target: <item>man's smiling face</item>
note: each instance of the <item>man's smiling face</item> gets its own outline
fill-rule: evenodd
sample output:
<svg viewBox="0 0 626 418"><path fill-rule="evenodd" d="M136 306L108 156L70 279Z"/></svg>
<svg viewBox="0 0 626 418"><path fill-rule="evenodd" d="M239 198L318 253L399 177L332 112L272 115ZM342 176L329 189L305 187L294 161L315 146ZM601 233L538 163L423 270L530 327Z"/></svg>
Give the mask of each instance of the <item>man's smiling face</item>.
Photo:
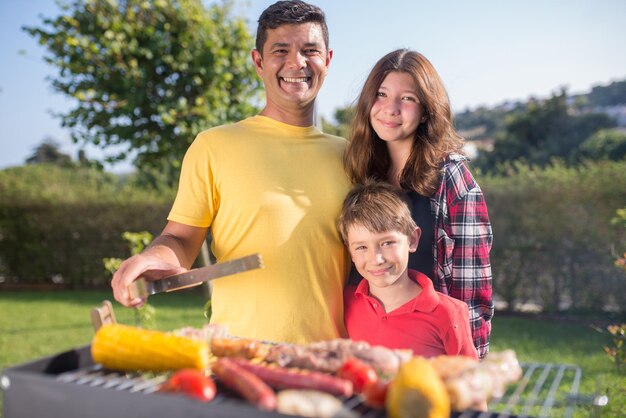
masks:
<svg viewBox="0 0 626 418"><path fill-rule="evenodd" d="M262 55L257 49L252 52L252 56L257 73L264 81L266 92L266 107L262 114L282 121L281 115L288 114L312 112L315 99L324 81L332 56L332 51L328 50L325 44L321 27L318 23L304 23L283 25L267 31L267 39L263 47Z"/></svg>

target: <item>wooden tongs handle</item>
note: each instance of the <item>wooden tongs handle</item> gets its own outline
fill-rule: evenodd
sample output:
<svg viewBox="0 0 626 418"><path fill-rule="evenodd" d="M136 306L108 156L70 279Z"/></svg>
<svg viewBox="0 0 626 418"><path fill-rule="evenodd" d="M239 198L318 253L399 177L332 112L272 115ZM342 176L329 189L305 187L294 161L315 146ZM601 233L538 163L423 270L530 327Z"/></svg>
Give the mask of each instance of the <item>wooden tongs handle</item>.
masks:
<svg viewBox="0 0 626 418"><path fill-rule="evenodd" d="M112 323L116 323L116 319L111 302L108 300L104 300L101 306L92 309L91 314L91 318L94 329L96 331L103 325Z"/></svg>

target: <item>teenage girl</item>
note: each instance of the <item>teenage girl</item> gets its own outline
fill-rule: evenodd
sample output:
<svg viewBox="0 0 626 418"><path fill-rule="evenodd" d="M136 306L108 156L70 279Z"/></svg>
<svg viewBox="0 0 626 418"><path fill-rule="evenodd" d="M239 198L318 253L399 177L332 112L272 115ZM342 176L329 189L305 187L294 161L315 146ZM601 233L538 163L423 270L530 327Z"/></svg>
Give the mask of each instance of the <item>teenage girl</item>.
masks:
<svg viewBox="0 0 626 418"><path fill-rule="evenodd" d="M369 177L396 185L404 190L413 218L422 231L418 250L411 254L408 268L422 272L433 279L435 290L466 302L469 308L472 337L480 358L487 356L493 311L491 266L489 254L492 243L492 231L483 194L466 165L467 158L462 155L463 139L454 129L448 97L442 82L432 64L421 53L401 48L386 55L378 61L370 73L359 96L344 159L345 168L353 183L362 183Z"/></svg>

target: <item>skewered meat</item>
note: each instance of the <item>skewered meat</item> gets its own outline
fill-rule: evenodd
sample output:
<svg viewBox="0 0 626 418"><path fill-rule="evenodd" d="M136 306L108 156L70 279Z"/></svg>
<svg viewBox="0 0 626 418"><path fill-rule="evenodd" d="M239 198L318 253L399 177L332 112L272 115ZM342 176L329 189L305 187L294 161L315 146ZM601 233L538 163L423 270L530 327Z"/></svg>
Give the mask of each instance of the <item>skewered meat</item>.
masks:
<svg viewBox="0 0 626 418"><path fill-rule="evenodd" d="M502 379L502 385L504 386L519 380L522 376L523 372L515 353L512 349L499 352L491 352L481 364L491 372L496 375L500 376ZM496 394L493 396L500 397L505 393L502 390L501 393Z"/></svg>
<svg viewBox="0 0 626 418"><path fill-rule="evenodd" d="M267 345L257 340L247 339L219 338L215 337L211 341L211 350L214 355L218 357L235 357L251 359L256 358L263 359L267 352Z"/></svg>
<svg viewBox="0 0 626 418"><path fill-rule="evenodd" d="M384 375L391 376L395 375L403 363L407 361L412 357L412 353L410 352L399 350L391 350L381 346L376 346L366 349L354 350L353 356L371 365L380 373Z"/></svg>
<svg viewBox="0 0 626 418"><path fill-rule="evenodd" d="M175 335L182 336L197 340L209 342L212 354L218 357L241 357L250 359L255 358L263 359L267 352L267 343L252 339L234 337L229 335L225 326L216 324L205 324L202 328L186 327L174 331Z"/></svg>
<svg viewBox="0 0 626 418"><path fill-rule="evenodd" d="M198 340L205 341L210 343L213 337L220 338L224 338L228 336L227 327L223 325L213 324L205 324L202 328L188 327L183 327L172 332L177 335Z"/></svg>
<svg viewBox="0 0 626 418"><path fill-rule="evenodd" d="M348 358L355 357L369 364L381 374L394 375L398 370L400 365L411 357L411 353L403 350L394 350L379 346L372 347L368 343L346 339L336 339L304 345L280 344L270 347L264 360L276 363L284 367L295 367L332 373L336 373Z"/></svg>
<svg viewBox="0 0 626 418"><path fill-rule="evenodd" d="M503 396L507 385L521 378L522 371L514 352L510 349L499 353L491 353L486 359L481 362L468 357L458 356L440 356L433 358L431 362L444 382L449 393L452 409L456 411L460 411L470 408L482 410L486 409L487 403L491 399Z"/></svg>
<svg viewBox="0 0 626 418"><path fill-rule="evenodd" d="M272 362L284 367L295 367L331 373L334 373L343 363L344 354L330 350L298 345L286 344L279 344L270 348L264 360Z"/></svg>

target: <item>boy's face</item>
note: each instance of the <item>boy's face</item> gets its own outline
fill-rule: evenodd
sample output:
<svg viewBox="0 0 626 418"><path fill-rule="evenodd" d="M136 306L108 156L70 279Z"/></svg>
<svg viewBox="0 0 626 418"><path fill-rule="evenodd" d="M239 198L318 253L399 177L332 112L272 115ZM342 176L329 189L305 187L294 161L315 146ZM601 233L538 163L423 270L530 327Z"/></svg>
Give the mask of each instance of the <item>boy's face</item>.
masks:
<svg viewBox="0 0 626 418"><path fill-rule="evenodd" d="M403 279L408 279L407 269L409 253L416 251L420 234L418 227L410 237L398 231L389 231L382 233L375 233L360 225L356 224L349 228L347 234L348 248L352 259L358 272L368 281L371 287L388 287Z"/></svg>

